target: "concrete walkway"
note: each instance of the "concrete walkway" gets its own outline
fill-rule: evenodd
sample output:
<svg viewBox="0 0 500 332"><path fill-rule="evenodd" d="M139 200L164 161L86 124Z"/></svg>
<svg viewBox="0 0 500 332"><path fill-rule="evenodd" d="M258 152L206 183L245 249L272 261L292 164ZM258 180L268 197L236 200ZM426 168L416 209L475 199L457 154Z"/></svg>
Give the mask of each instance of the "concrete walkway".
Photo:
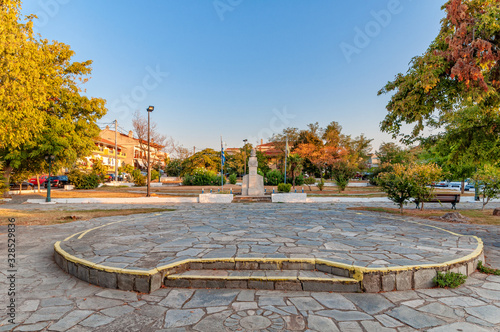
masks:
<svg viewBox="0 0 500 332"><path fill-rule="evenodd" d="M427 289L375 294L352 294L250 290L219 290L164 288L147 295L138 293L104 289L79 280L63 272L53 261L53 243L78 232L110 223L110 217L50 226L16 227L18 270L16 278L16 299L17 307L15 325L8 325L8 318L0 321L0 330L39 331L255 331L424 331L498 331L500 327L500 277L476 273L469 277L466 285L456 289ZM461 234L479 235L484 241L488 262L500 262L500 232L498 227L450 224L424 221ZM262 222L282 220L293 217L284 205L252 204L233 212L240 218L260 218ZM352 217L352 228L361 217L345 210L346 205L309 204L301 207L304 220L316 221L329 216L341 216L344 224ZM209 212L202 205L175 205L176 210L164 222L171 222L175 216L217 222L218 211ZM0 288L8 289L5 259L1 263ZM0 250L7 253L6 227L1 227L2 239ZM144 215L143 225L160 216ZM39 206L47 210L61 208L56 206ZM2 307L2 317L6 317L5 303ZM119 206L113 204L105 207L114 208ZM377 218L376 214L370 214L370 218ZM84 208L92 208L92 203ZM81 205L73 208L81 209Z"/></svg>

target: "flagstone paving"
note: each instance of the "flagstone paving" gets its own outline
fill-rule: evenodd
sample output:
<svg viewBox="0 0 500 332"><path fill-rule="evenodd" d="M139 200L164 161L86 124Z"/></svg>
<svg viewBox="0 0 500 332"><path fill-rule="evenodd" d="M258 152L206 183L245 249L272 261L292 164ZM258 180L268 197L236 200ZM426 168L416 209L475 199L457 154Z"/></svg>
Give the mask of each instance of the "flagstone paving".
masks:
<svg viewBox="0 0 500 332"><path fill-rule="evenodd" d="M130 269L149 269L188 259L221 258L320 258L336 262L371 268L378 268L441 263L461 258L473 252L479 244L473 236L458 236L420 224L401 220L397 217L337 209L322 209L315 206L299 205L284 207L268 204L246 206L232 205L210 206L140 216L107 218L111 224L74 237L61 243L61 248L73 256L106 266Z"/></svg>
<svg viewBox="0 0 500 332"><path fill-rule="evenodd" d="M0 331L243 331L434 331L500 331L500 277L475 273L468 278L466 285L455 289L425 289L373 294L355 294L253 290L185 289L162 288L150 294L145 294L100 288L72 277L60 269L53 260L53 243L74 233L106 224L120 218L114 217L49 226L16 227L18 270L16 284L17 313L14 325L9 324L6 314L6 295L0 296L1 306ZM359 215L345 210L345 205L316 205L298 206L259 204L236 207L238 218L256 218L273 223L292 218L294 210L300 210L315 223L320 223L323 214L341 219L343 225L348 225L350 220L376 219L378 215L374 213ZM500 233L497 227L449 224L424 221L462 234L479 235L484 239L487 262L499 262L499 245ZM203 217L214 222L205 224L216 229L218 208L195 205L179 205L169 218L174 218L178 215ZM5 295L7 287L5 259L0 264L0 288ZM1 227L0 251L6 252L6 227ZM386 227L392 223L400 223L403 230L406 226L401 221L387 220L380 223ZM145 215L144 224L165 216ZM361 223L365 228L375 224L371 222ZM290 230L284 229L279 235L283 237ZM371 255L369 250L359 255ZM352 257L352 261L365 259ZM271 243L258 244L266 247ZM217 248L194 248L204 250ZM370 242L365 238L361 242ZM398 253L403 256L409 253Z"/></svg>

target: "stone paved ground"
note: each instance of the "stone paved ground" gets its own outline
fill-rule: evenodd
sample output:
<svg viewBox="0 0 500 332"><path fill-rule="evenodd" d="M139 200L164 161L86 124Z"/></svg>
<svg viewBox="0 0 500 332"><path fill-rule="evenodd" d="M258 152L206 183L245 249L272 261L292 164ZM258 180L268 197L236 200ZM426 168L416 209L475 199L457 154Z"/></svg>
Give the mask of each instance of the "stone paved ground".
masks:
<svg viewBox="0 0 500 332"><path fill-rule="evenodd" d="M419 224L401 220L396 216L382 216L378 213L353 211L318 205L276 205L270 204L250 205L232 204L222 206L210 205L205 206L193 205L177 211L130 217L110 217L105 219L110 225L89 232L82 237L77 236L61 243L61 248L70 254L83 259L106 266L131 269L150 269L187 259L208 258L318 258L341 263L372 268L395 267L406 265L436 264L461 258L473 252L478 246L477 240L470 236L458 236Z"/></svg>
<svg viewBox="0 0 500 332"><path fill-rule="evenodd" d="M88 221L81 221L53 226L18 227L16 231L18 268L16 287L17 314L15 326L9 325L5 318L6 294L6 267L5 257L0 263L0 282L2 315L0 319L0 330L37 331L41 330L60 331L281 331L411 331L417 330L440 331L500 331L500 277L476 273L469 278L466 285L454 290L438 289L370 294L349 294L239 290L171 289L161 289L148 295L100 288L81 281L64 273L52 260L53 243L73 233L110 222L105 218ZM428 222L456 232L477 235L483 238L486 248L487 261L500 268L500 232L498 227L462 225ZM332 208L340 213L345 210L346 205L307 205L308 209ZM3 258L6 251L6 227L2 227L0 249ZM187 206L177 206L178 210L206 209L205 205ZM54 209L58 206L43 206L42 209ZM282 211L284 205L276 205L277 209ZM96 208L95 204L84 208Z"/></svg>

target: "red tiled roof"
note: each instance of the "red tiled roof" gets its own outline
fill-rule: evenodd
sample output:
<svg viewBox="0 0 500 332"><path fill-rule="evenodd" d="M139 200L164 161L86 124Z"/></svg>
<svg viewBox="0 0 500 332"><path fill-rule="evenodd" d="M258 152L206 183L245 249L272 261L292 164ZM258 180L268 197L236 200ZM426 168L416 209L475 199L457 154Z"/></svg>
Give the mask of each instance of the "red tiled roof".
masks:
<svg viewBox="0 0 500 332"><path fill-rule="evenodd" d="M98 139L95 139L95 142L98 143L98 142L106 144L111 146L115 146L115 142L110 141L99 137ZM123 146L119 145L116 146L122 148L123 148Z"/></svg>
<svg viewBox="0 0 500 332"><path fill-rule="evenodd" d="M261 152L265 155L270 156L274 156L283 154L283 151L276 149L268 149L268 150Z"/></svg>

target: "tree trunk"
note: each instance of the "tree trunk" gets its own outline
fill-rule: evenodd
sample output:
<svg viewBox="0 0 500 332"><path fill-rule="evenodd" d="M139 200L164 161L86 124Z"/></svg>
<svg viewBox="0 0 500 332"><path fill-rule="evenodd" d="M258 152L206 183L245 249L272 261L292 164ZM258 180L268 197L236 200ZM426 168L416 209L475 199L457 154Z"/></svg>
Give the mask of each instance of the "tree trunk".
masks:
<svg viewBox="0 0 500 332"><path fill-rule="evenodd" d="M423 211L424 207L424 202L419 203L421 204L420 210Z"/></svg>
<svg viewBox="0 0 500 332"><path fill-rule="evenodd" d="M401 202L400 207L400 214L403 214L404 213L403 209L403 205Z"/></svg>
<svg viewBox="0 0 500 332"><path fill-rule="evenodd" d="M465 181L466 180L462 179L461 184L461 194L464 194L465 190Z"/></svg>
<svg viewBox="0 0 500 332"><path fill-rule="evenodd" d="M6 187L7 189L4 194L4 197L7 197L8 195L7 193L9 188L10 178L13 168L10 166L5 166L4 169L4 174Z"/></svg>
<svg viewBox="0 0 500 332"><path fill-rule="evenodd" d="M38 192L40 193L40 185L39 174L36 175L37 181Z"/></svg>

